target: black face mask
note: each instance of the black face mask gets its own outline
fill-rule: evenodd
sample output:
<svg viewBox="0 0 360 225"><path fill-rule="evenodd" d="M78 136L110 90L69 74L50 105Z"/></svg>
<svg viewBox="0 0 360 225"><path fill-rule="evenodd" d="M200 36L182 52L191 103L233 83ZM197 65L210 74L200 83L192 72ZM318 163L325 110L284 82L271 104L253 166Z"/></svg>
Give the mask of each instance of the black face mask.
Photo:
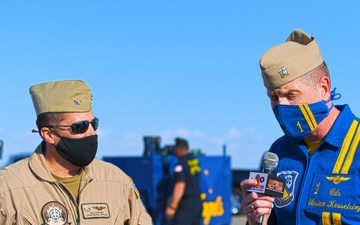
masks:
<svg viewBox="0 0 360 225"><path fill-rule="evenodd" d="M81 138L73 138L61 137L59 134L60 140L55 147L58 153L66 160L74 165L81 167L85 167L91 163L95 157L97 150L98 143L97 139L98 135L93 135Z"/></svg>

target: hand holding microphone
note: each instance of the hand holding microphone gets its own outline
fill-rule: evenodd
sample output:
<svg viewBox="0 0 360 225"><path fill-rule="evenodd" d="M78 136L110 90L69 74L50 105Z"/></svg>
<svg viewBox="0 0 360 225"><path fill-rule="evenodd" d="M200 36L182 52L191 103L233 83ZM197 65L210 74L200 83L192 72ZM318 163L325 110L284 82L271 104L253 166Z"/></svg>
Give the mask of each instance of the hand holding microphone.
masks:
<svg viewBox="0 0 360 225"><path fill-rule="evenodd" d="M262 161L263 169L263 173L255 172L250 172L249 179L256 179L258 182L256 186L251 187L247 188L247 192L256 192L275 197L282 197L283 195L285 180L284 178L277 177L274 173L274 171L277 166L279 161L278 156L274 153L270 152L266 152L263 157ZM262 225L264 219L264 215L262 215L258 218L257 223L258 225ZM248 208L249 211L255 211L254 207L249 203Z"/></svg>

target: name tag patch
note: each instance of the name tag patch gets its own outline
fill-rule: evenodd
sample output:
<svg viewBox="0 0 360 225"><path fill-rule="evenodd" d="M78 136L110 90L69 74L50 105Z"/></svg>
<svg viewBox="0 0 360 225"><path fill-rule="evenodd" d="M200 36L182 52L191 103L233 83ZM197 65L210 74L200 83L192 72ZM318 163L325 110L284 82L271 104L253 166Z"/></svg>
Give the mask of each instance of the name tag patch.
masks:
<svg viewBox="0 0 360 225"><path fill-rule="evenodd" d="M339 212L348 214L353 213L360 213L360 197L356 194L357 186L358 188L360 183L360 179L357 175L349 174L315 174L312 185L310 190L311 190L308 201L307 209L315 211Z"/></svg>
<svg viewBox="0 0 360 225"><path fill-rule="evenodd" d="M82 204L82 208L83 216L85 219L104 218L108 218L110 217L109 208L107 204L105 203L89 203L87 204Z"/></svg>

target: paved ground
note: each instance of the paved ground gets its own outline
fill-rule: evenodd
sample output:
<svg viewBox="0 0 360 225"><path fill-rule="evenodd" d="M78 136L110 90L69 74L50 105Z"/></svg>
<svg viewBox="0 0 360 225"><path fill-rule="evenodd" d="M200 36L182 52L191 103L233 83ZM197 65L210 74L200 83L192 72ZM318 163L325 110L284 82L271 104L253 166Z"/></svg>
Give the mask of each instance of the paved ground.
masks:
<svg viewBox="0 0 360 225"><path fill-rule="evenodd" d="M233 216L232 219L232 224L230 225L245 225L246 223L246 217L242 215L240 216Z"/></svg>

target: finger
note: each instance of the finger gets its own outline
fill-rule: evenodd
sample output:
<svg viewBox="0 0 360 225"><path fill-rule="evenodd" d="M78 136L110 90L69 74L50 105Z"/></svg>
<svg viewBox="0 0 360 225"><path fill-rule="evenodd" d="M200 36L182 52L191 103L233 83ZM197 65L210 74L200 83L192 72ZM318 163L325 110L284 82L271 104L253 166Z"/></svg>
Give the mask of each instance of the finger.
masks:
<svg viewBox="0 0 360 225"><path fill-rule="evenodd" d="M275 197L255 192L250 192L248 195L249 201L261 200L268 201L272 203L274 202L275 198Z"/></svg>
<svg viewBox="0 0 360 225"><path fill-rule="evenodd" d="M249 205L256 201L259 197L257 193L252 192L248 193L248 191L246 195L245 194L243 199L241 203L241 204L246 214L247 213L251 211L250 209L251 209ZM252 211L254 211L253 209Z"/></svg>
<svg viewBox="0 0 360 225"><path fill-rule="evenodd" d="M255 211L256 210L255 206L251 203L249 203L246 208L245 208L247 212L245 213L251 213Z"/></svg>
<svg viewBox="0 0 360 225"><path fill-rule="evenodd" d="M250 187L252 187L258 184L258 181L255 179L245 179L247 180L243 180L240 184L240 186L243 192L247 192L247 189Z"/></svg>
<svg viewBox="0 0 360 225"><path fill-rule="evenodd" d="M271 212L272 208L274 207L273 202L266 199L254 199L250 198L254 196L254 194L251 194L247 197L248 198L243 200L242 204L245 214L254 213L254 211L256 215L260 215L265 214L269 212Z"/></svg>
<svg viewBox="0 0 360 225"><path fill-rule="evenodd" d="M265 216L263 217L268 218L270 215L273 207L269 208L256 207L253 202L251 205L250 203L247 209L243 209L246 211L246 214L245 214L248 220L248 221L252 221L256 222L259 218L261 216ZM252 208L254 208L253 212L252 209Z"/></svg>
<svg viewBox="0 0 360 225"><path fill-rule="evenodd" d="M266 201L273 203L275 201L275 197L267 195L257 194L256 199Z"/></svg>
<svg viewBox="0 0 360 225"><path fill-rule="evenodd" d="M259 210L257 211L261 211L261 213L266 213L266 211L273 209L274 206L272 202L267 201L263 200L257 200L253 202L250 204L254 207L254 211ZM262 211L262 209L265 209L265 211Z"/></svg>

